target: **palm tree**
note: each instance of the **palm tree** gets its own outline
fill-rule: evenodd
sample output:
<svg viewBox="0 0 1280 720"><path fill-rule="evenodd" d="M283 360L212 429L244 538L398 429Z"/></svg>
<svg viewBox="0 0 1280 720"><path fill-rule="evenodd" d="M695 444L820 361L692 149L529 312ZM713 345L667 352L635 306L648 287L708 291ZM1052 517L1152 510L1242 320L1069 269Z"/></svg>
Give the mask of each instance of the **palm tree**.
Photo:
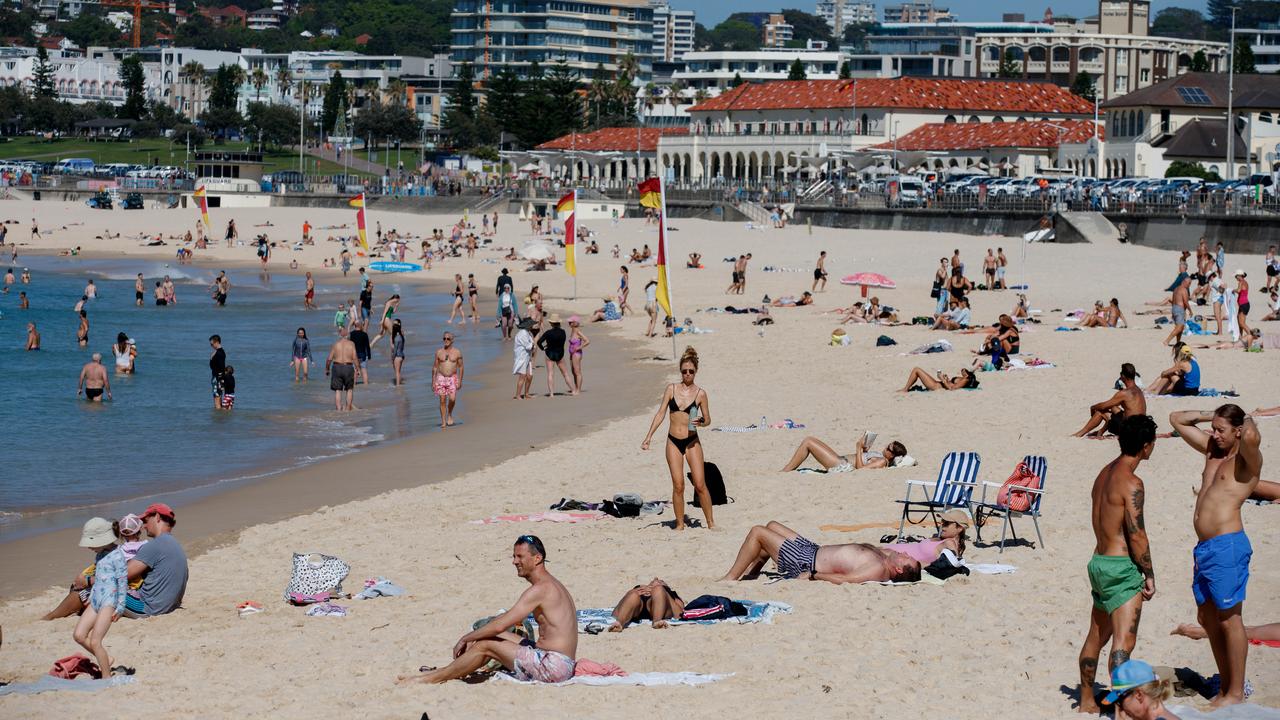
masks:
<svg viewBox="0 0 1280 720"><path fill-rule="evenodd" d="M673 107L677 107L684 101L683 94L687 89L687 85L682 80L675 80L668 89L667 100Z"/></svg>
<svg viewBox="0 0 1280 720"><path fill-rule="evenodd" d="M629 52L618 62L619 76L625 76L628 82L639 75L639 63L636 57Z"/></svg>
<svg viewBox="0 0 1280 720"><path fill-rule="evenodd" d="M385 93L386 98L395 105L399 105L404 104L407 96L408 86L406 82L399 78L394 78L389 81L386 88Z"/></svg>
<svg viewBox="0 0 1280 720"><path fill-rule="evenodd" d="M280 94L282 100L288 96L289 91L293 84L293 76L289 69L285 66L281 66L275 73L275 78Z"/></svg>
<svg viewBox="0 0 1280 720"><path fill-rule="evenodd" d="M693 96L694 104L700 104L706 102L709 98L709 94L705 88L700 87L695 89Z"/></svg>
<svg viewBox="0 0 1280 720"><path fill-rule="evenodd" d="M204 85L206 77L206 70L202 64L193 60L181 66L179 72L181 77L184 77L187 84L194 86L196 95L198 99L200 89ZM190 110L190 118L193 119L199 117L198 106L198 102L192 102Z"/></svg>
<svg viewBox="0 0 1280 720"><path fill-rule="evenodd" d="M249 75L249 81L255 89L256 95L255 100L260 102L262 88L266 86L269 81L269 77L262 67L258 65Z"/></svg>

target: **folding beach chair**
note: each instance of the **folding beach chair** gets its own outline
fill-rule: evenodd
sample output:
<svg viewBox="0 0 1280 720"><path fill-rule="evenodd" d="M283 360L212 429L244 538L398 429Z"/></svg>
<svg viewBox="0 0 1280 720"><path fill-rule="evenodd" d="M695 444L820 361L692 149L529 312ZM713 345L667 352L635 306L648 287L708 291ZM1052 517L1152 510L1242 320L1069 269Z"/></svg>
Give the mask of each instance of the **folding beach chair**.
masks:
<svg viewBox="0 0 1280 720"><path fill-rule="evenodd" d="M1044 544L1038 522L1045 484L1047 480L1047 461L1045 457L1029 455L1023 459L1032 473L1040 478L1040 488L1025 490L1031 496L1028 510L1018 511L995 503L995 497L989 503L986 497L988 487L994 488L994 492L998 493L1003 484L984 481L980 501L974 504L974 510L977 538L980 543L982 525L992 517L1003 517L1002 535L1000 543L1000 553L1004 550L1007 532L1012 529L1015 542L1018 538L1012 521L1014 517L1028 516L1032 518L1039 542L1038 547L1044 548Z"/></svg>
<svg viewBox="0 0 1280 720"><path fill-rule="evenodd" d="M903 505L898 537L902 539L905 526L909 520L909 511L923 511L937 523L937 513L957 507L969 511L971 499L981 461L979 453L952 451L944 457L936 481L931 492L928 481L908 480L906 499L897 502ZM924 498L917 500L912 499L912 486L921 486ZM924 520L923 514L919 522Z"/></svg>

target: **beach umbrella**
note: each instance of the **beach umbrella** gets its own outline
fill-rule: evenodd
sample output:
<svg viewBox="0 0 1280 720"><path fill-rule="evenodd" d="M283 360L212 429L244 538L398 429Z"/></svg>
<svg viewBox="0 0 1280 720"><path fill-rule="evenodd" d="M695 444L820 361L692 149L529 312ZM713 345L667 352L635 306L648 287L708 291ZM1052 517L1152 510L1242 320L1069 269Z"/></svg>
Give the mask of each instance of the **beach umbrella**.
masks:
<svg viewBox="0 0 1280 720"><path fill-rule="evenodd" d="M861 297L867 297L867 287L875 287L887 289L896 289L896 282L881 274L868 272L861 272L843 277L840 282L845 285L861 286Z"/></svg>
<svg viewBox="0 0 1280 720"><path fill-rule="evenodd" d="M519 253L524 259L534 261L551 261L555 256L554 250L549 244L536 242L528 244L521 248Z"/></svg>
<svg viewBox="0 0 1280 720"><path fill-rule="evenodd" d="M538 170L540 166L536 163L531 162L519 167L519 169L524 172L529 172Z"/></svg>

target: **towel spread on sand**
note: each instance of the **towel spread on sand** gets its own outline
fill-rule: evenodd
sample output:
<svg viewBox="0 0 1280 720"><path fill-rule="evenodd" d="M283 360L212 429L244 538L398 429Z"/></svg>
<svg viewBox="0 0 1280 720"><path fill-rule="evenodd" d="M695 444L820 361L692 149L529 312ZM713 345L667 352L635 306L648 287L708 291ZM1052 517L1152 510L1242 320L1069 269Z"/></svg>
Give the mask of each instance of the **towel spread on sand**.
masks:
<svg viewBox="0 0 1280 720"><path fill-rule="evenodd" d="M129 675L118 675L102 679L80 679L72 680L45 675L35 682L11 684L0 686L0 696L12 694L35 694L46 692L67 690L87 692L100 690L110 687L122 685L134 682L136 677Z"/></svg>
<svg viewBox="0 0 1280 720"><path fill-rule="evenodd" d="M404 594L405 590L391 582L384 577L369 578L364 581L364 589L353 598L360 600L371 599L379 597L385 597L398 596Z"/></svg>
<svg viewBox="0 0 1280 720"><path fill-rule="evenodd" d="M965 567L969 568L971 572L982 574L1010 574L1016 572L1017 568L1011 565L995 563L979 563L971 564L965 563Z"/></svg>
<svg viewBox="0 0 1280 720"><path fill-rule="evenodd" d="M673 619L669 621L671 626L698 624L703 625L722 623L748 624L759 623L771 624L775 615L792 613L793 609L789 604L773 601L758 602L745 600L738 600L748 611L748 615L715 620L679 620ZM612 608L577 609L578 632L594 634L603 631L613 624ZM646 620L635 624L651 624Z"/></svg>
<svg viewBox="0 0 1280 720"><path fill-rule="evenodd" d="M692 686L707 684L731 677L734 673L722 674L705 674L693 672L654 672L650 673L629 673L623 676L577 676L567 681L559 683L542 683L531 681L521 681L506 673L495 673L490 681L503 681L528 685L560 686L575 685L606 686L610 685L661 686L687 685Z"/></svg>
<svg viewBox="0 0 1280 720"><path fill-rule="evenodd" d="M1202 711L1186 706L1169 706L1169 710L1183 720L1280 720L1280 710L1253 704L1240 704L1222 708L1211 713Z"/></svg>
<svg viewBox="0 0 1280 720"><path fill-rule="evenodd" d="M899 525L899 521L887 521L883 522L875 522L849 525L841 524L827 524L819 526L819 531L854 532L874 528L895 528Z"/></svg>
<svg viewBox="0 0 1280 720"><path fill-rule="evenodd" d="M495 515L485 519L469 521L469 524L490 524L516 522L542 522L575 523L596 520L609 516L602 512L572 512L544 511L531 513Z"/></svg>
<svg viewBox="0 0 1280 720"><path fill-rule="evenodd" d="M1239 397L1238 393L1232 390L1223 391L1218 389L1201 387L1198 394L1199 397ZM1170 394L1153 394L1148 392L1143 394L1147 399L1154 398L1168 398L1195 397Z"/></svg>

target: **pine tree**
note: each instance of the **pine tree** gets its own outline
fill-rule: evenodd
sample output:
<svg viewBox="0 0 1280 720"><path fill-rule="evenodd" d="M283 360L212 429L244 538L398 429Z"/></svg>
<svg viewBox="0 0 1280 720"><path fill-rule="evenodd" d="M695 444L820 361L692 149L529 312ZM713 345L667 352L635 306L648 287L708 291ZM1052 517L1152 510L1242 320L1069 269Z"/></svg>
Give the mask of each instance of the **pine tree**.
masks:
<svg viewBox="0 0 1280 720"><path fill-rule="evenodd" d="M1242 36L1237 36L1234 51L1233 62L1234 72L1237 74L1254 74L1258 73L1253 52L1247 38Z"/></svg>
<svg viewBox="0 0 1280 720"><path fill-rule="evenodd" d="M1210 72L1210 64L1206 54L1202 48L1194 54L1189 68L1191 72Z"/></svg>
<svg viewBox="0 0 1280 720"><path fill-rule="evenodd" d="M119 67L119 77L125 88L126 98L124 103L119 110L119 117L125 119L140 120L146 114L145 83L145 76L140 55L134 54L124 58Z"/></svg>
<svg viewBox="0 0 1280 720"><path fill-rule="evenodd" d="M789 67L788 80L795 81L806 80L806 74L805 67L798 56Z"/></svg>
<svg viewBox="0 0 1280 720"><path fill-rule="evenodd" d="M551 113L546 117L548 140L582 129L584 116L582 100L578 90L579 81L576 72L569 67L566 62L560 61L548 72L543 82L545 93L551 104Z"/></svg>
<svg viewBox="0 0 1280 720"><path fill-rule="evenodd" d="M455 85L448 98L448 107L450 112L458 113L468 118L474 118L476 106L474 90L474 72L471 63L463 63L460 67Z"/></svg>
<svg viewBox="0 0 1280 720"><path fill-rule="evenodd" d="M838 78L843 80L852 78L852 73L850 61L846 60L841 64L839 69Z"/></svg>
<svg viewBox="0 0 1280 720"><path fill-rule="evenodd" d="M500 131L514 134L518 129L521 119L521 107L524 90L524 83L510 67L504 67L491 79L487 92L485 110L494 120Z"/></svg>
<svg viewBox="0 0 1280 720"><path fill-rule="evenodd" d="M330 78L326 87L322 105L321 122L322 133L331 134L339 115L340 108L345 101L347 90L346 82L339 69Z"/></svg>
<svg viewBox="0 0 1280 720"><path fill-rule="evenodd" d="M32 81L34 98L57 98L53 67L49 61L47 50L42 46L38 46L36 60L33 69L33 76Z"/></svg>
<svg viewBox="0 0 1280 720"><path fill-rule="evenodd" d="M1094 81L1087 71L1081 71L1075 77L1071 86L1070 91L1074 94L1082 98L1092 101L1096 98L1096 89Z"/></svg>
<svg viewBox="0 0 1280 720"><path fill-rule="evenodd" d="M1022 69L1017 61L1015 61L1010 50L1006 48L1001 56L997 72L997 77L1004 78L1017 78L1022 76Z"/></svg>
<svg viewBox="0 0 1280 720"><path fill-rule="evenodd" d="M741 78L740 73L736 72L735 73L729 84L729 87L735 88L743 84L744 80Z"/></svg>

